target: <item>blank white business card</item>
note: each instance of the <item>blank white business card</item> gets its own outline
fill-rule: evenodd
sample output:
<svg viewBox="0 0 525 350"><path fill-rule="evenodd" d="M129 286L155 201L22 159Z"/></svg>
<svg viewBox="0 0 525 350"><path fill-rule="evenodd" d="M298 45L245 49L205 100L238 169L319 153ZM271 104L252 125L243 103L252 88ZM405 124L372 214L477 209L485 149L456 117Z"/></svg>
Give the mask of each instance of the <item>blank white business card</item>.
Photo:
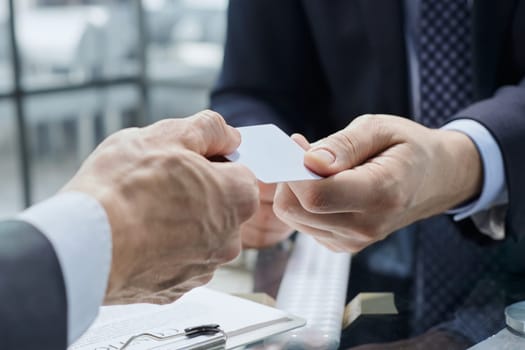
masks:
<svg viewBox="0 0 525 350"><path fill-rule="evenodd" d="M249 168L259 180L265 183L274 183L300 181L321 179L322 177L312 172L304 166L304 150L289 137L289 136L276 126L272 124L263 124L254 126L242 127L238 128L242 138L241 144L237 150L230 155L226 156L228 160L242 164Z"/></svg>

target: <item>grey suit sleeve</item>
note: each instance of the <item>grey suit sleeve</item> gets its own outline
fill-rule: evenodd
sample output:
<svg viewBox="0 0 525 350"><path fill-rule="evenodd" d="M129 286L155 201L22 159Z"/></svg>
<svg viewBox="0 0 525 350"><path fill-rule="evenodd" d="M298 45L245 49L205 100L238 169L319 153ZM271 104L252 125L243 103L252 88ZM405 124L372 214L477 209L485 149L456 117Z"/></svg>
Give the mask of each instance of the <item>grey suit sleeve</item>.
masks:
<svg viewBox="0 0 525 350"><path fill-rule="evenodd" d="M78 192L66 192L54 196L27 209L16 217L30 224L41 232L50 242L58 258L64 280L68 310L68 343L71 344L79 338L91 324L97 316L99 308L104 298L111 266L111 231L108 218L102 205L93 198L86 194Z"/></svg>
<svg viewBox="0 0 525 350"><path fill-rule="evenodd" d="M490 98L479 102L458 113L457 118L469 118L477 121L484 125L492 134L500 147L503 156L508 194L508 209L506 217L506 234L517 239L525 238L525 197L525 82L525 78L519 85L502 87Z"/></svg>
<svg viewBox="0 0 525 350"><path fill-rule="evenodd" d="M21 221L2 221L0 225L0 350L22 350L31 349L56 350L67 349L67 310L66 293L61 269L53 247L43 234L29 224Z"/></svg>

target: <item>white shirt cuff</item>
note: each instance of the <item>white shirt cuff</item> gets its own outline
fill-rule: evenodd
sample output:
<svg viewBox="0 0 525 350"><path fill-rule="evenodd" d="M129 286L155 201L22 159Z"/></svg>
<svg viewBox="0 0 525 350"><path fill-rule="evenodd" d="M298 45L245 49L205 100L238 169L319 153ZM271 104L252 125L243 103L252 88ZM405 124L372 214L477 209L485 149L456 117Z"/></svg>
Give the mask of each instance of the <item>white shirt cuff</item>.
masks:
<svg viewBox="0 0 525 350"><path fill-rule="evenodd" d="M444 125L442 129L459 131L469 136L478 149L483 164L484 178L482 191L478 199L460 207L448 211L449 214L454 214L454 219L457 221L461 220L499 205L506 204L508 200L503 159L500 148L494 138L484 126L478 122L470 119L458 119ZM497 237L501 239L505 237Z"/></svg>
<svg viewBox="0 0 525 350"><path fill-rule="evenodd" d="M30 208L21 213L17 218L31 224L44 234L55 249L62 271L66 290L68 317L68 339L69 345L86 330L96 317L100 306L104 300L111 263L112 246L110 225L104 209L95 199L85 194L76 192L70 192L57 195Z"/></svg>

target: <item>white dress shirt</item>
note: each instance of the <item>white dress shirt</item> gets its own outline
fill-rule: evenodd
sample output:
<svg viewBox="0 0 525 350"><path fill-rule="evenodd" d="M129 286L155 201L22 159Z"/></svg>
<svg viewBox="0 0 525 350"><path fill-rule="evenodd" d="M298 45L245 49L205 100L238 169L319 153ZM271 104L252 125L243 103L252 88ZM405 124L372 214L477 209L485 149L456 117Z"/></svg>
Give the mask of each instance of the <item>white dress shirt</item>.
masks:
<svg viewBox="0 0 525 350"><path fill-rule="evenodd" d="M17 219L28 222L46 236L54 248L61 267L66 290L68 321L68 344L74 342L93 322L104 299L111 263L112 250L110 225L104 209L96 200L86 194L75 192L70 192L57 195L30 208L18 215Z"/></svg>

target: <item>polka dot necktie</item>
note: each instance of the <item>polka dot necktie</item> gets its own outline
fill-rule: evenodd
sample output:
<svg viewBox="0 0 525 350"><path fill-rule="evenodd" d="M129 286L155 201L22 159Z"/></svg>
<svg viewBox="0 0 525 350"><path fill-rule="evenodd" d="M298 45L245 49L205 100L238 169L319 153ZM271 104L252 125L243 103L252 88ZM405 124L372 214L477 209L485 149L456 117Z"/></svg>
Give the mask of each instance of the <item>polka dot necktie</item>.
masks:
<svg viewBox="0 0 525 350"><path fill-rule="evenodd" d="M421 333L438 324L452 320L464 309L469 296L476 296L475 301L482 305L491 299L484 293L478 293L478 284L486 278L489 270L494 267L494 256L472 242L461 234L449 216L439 216L417 224L415 280L414 297L415 305L412 331L416 334ZM418 44L420 75L420 122L429 127L440 127L452 116L471 102L473 97L472 32L471 9L467 0L420 0L420 10ZM473 318L467 317L463 323L469 324ZM479 299L478 295L485 296Z"/></svg>
<svg viewBox="0 0 525 350"><path fill-rule="evenodd" d="M472 100L473 80L472 72L471 23L470 7L467 0L421 0L419 45L421 116L420 122L430 127L438 127Z"/></svg>

